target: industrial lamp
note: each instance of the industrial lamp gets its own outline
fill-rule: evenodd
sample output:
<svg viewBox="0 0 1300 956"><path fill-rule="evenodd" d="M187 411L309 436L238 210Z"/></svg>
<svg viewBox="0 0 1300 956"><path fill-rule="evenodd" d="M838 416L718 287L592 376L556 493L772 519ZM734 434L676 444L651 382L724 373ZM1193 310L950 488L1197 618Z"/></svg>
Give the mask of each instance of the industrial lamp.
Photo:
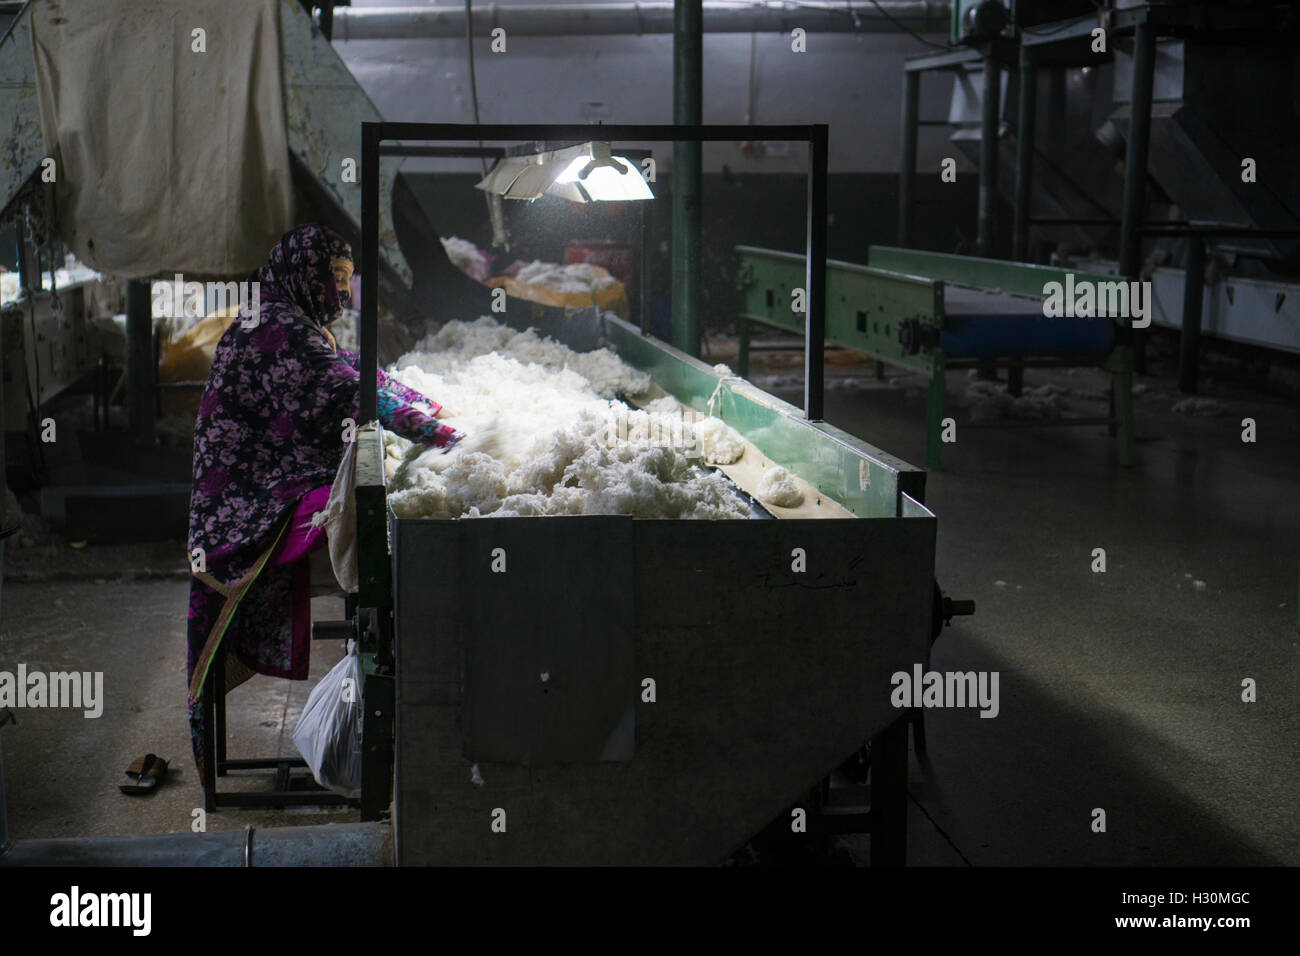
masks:
<svg viewBox="0 0 1300 956"><path fill-rule="evenodd" d="M512 199L534 200L545 194L555 195L577 202L647 200L654 196L634 163L624 157L612 156L610 143L590 142L581 145L540 152L525 156L507 156L499 161L476 187Z"/></svg>

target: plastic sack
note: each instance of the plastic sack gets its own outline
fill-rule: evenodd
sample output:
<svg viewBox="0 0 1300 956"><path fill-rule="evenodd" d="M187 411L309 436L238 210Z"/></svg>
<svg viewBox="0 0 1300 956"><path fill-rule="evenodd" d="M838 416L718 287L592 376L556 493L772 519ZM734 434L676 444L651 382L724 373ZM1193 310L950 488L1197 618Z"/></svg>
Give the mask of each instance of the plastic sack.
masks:
<svg viewBox="0 0 1300 956"><path fill-rule="evenodd" d="M208 379L217 345L224 333L239 317L239 305L233 305L209 315L198 321L177 338L168 343L158 366L158 381L163 384L193 381L203 382ZM197 415L201 395L201 391L178 391L169 389L163 392L164 410L169 413L184 412Z"/></svg>
<svg viewBox="0 0 1300 956"><path fill-rule="evenodd" d="M337 663L311 692L301 717L293 733L293 741L319 784L350 798L359 798L361 791L362 761L362 699L363 673L354 641L349 641L346 655Z"/></svg>

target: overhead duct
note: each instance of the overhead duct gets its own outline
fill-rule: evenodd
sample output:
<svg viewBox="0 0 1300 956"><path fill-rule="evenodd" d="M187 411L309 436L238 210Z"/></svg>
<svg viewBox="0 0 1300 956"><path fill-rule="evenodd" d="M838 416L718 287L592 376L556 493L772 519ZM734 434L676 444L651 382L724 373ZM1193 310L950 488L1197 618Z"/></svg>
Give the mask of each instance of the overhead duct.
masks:
<svg viewBox="0 0 1300 956"><path fill-rule="evenodd" d="M703 33L784 33L798 27L810 33L869 33L899 31L901 27L918 31L947 32L949 24L950 4L920 0L885 0L879 3L801 3L796 7L785 4L705 2L703 6ZM486 5L475 8L472 14L473 33L483 36L500 27L510 36L629 35L673 34L675 5L671 2L650 3ZM459 7L347 7L334 7L332 28L334 40L363 40L413 38L464 38L466 10Z"/></svg>

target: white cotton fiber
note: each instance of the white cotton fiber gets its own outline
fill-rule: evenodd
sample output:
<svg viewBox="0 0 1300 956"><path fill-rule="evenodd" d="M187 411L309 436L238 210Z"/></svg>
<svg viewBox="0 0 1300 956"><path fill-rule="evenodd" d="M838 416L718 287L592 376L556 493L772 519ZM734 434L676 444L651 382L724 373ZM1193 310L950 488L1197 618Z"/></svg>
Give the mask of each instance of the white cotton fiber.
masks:
<svg viewBox="0 0 1300 956"><path fill-rule="evenodd" d="M481 261L481 255L475 243L453 236L441 238L442 245L453 264L463 271L468 272L477 267Z"/></svg>
<svg viewBox="0 0 1300 956"><path fill-rule="evenodd" d="M759 482L756 492L758 498L762 501L781 507L796 507L803 502L803 494L796 483L793 475L787 469L777 466L766 469Z"/></svg>
<svg viewBox="0 0 1300 956"><path fill-rule="evenodd" d="M606 289L618 284L618 280L608 275L602 275L589 263L578 263L563 265L536 261L520 268L515 277L520 282L532 285L543 286L554 291L586 293Z"/></svg>
<svg viewBox="0 0 1300 956"><path fill-rule="evenodd" d="M709 417L694 423L694 431L701 444L703 459L710 464L730 464L739 460L743 455L745 446L743 438L733 429L717 418Z"/></svg>
<svg viewBox="0 0 1300 956"><path fill-rule="evenodd" d="M19 296L22 290L20 274L16 272L6 272L0 275L0 303L6 303L16 300Z"/></svg>
<svg viewBox="0 0 1300 956"><path fill-rule="evenodd" d="M650 377L626 365L610 349L599 349L584 353L578 353L550 339L541 338L532 330L520 333L485 316L473 322L450 322L436 333L421 340L413 351L399 360L396 366L399 370L415 367L426 373L441 374L476 358L496 356L539 368L544 379L547 372L571 371L577 376L572 382L585 385L602 397L611 399L620 395L635 396L650 388ZM454 408L459 407L449 402L442 402Z"/></svg>
<svg viewBox="0 0 1300 956"><path fill-rule="evenodd" d="M392 376L402 383L444 404L456 417L445 420L468 436L447 453L391 439L387 454L403 456L389 486L389 502L398 516L439 518L571 514L625 514L640 517L699 518L746 518L749 510L723 475L700 467L692 456L696 436L681 424L678 408L671 399L652 401L646 410L633 410L611 398L645 392L651 381L607 350L580 354L532 332L518 333L485 317L472 323L452 322L397 362ZM667 441L675 421L681 441Z"/></svg>

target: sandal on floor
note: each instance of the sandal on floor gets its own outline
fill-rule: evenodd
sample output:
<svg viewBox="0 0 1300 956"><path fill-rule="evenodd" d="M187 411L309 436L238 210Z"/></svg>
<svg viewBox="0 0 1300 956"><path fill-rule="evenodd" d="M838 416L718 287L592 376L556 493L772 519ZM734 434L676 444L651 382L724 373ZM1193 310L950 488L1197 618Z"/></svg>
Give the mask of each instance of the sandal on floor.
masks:
<svg viewBox="0 0 1300 956"><path fill-rule="evenodd" d="M118 786L122 793L130 795L140 795L152 793L158 786L167 772L168 762L151 753L135 760L125 771L126 780Z"/></svg>

